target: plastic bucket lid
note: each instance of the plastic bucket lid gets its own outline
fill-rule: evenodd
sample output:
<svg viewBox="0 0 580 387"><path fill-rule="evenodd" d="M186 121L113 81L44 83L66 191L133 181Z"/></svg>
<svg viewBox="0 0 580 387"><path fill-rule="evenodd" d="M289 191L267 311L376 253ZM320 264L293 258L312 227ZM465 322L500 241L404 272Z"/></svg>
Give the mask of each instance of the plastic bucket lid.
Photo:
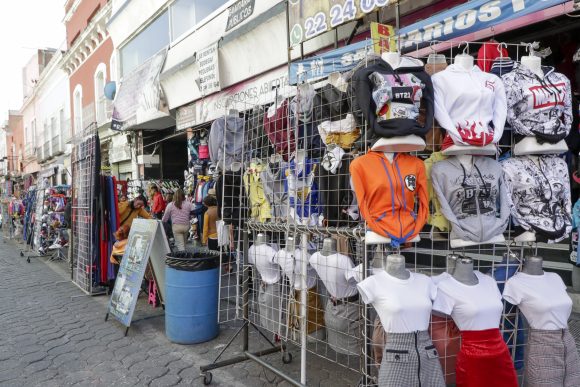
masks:
<svg viewBox="0 0 580 387"><path fill-rule="evenodd" d="M214 269L219 267L219 253L217 252L207 250L203 251L193 251L195 252L185 251L175 252L171 253L166 256L166 265L171 268L184 271L201 271Z"/></svg>

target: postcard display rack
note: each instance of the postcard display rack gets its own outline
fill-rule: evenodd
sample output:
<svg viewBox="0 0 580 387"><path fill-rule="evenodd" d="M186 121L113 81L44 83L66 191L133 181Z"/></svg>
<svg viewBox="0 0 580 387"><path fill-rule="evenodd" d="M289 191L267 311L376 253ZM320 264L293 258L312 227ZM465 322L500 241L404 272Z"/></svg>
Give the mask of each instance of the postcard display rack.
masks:
<svg viewBox="0 0 580 387"><path fill-rule="evenodd" d="M90 295L104 293L98 285L95 270L96 261L99 253L98 246L99 242L97 230L94 226L95 222L97 190L100 171L100 144L95 125L91 125L74 138L71 160L72 168L72 247L72 254L73 260L71 264L73 281L81 290Z"/></svg>
<svg viewBox="0 0 580 387"><path fill-rule="evenodd" d="M340 284L318 274L316 264L328 244L345 261L332 268L335 273L344 271L352 287L385 266L385 256L398 253L405 257L406 269L433 277L449 270L449 260L464 256L473 259L474 269L494 276L501 289L508 278L521 269L524 257L537 254L539 243L518 241L510 224L500 241L480 244L470 243L452 247L449 230L440 231L427 224L419 234L420 241L407 242L395 247L372 234L356 212L349 168L350 162L368 151L366 121L359 125L362 140L350 143L349 130L322 139L317 126L321 120L344 123L347 115L360 113L349 109L348 101L326 101L317 97L320 89L331 80L319 79L314 82L299 82L297 87L284 86L274 89L266 102L257 100L253 103L230 102L220 119L225 125L212 125L212 130L222 130L237 119L244 123L241 135L227 139L236 146L226 151L225 145L217 164L222 177L217 181L218 199L222 201L221 212L229 239L222 242L219 315L221 322L243 320L242 326L213 363L200 367L205 384L212 383L212 370L246 360L255 361L291 384L299 386L307 384L307 357L317 356L349 371L360 386L377 386L383 346L377 314L372 305L365 305L358 296L341 299L343 313L340 322L328 315L328 304L335 300L332 294ZM518 371L522 370L526 331L518 309L505 303L500 328ZM454 383L456 357L459 346L459 333L445 335L445 345L434 336L446 383ZM301 351L300 377L294 378L263 360L261 356L281 351L285 364L293 360L288 348ZM476 51L482 42L430 42L445 45L445 60L449 65L458 53ZM255 327L270 348L256 352L249 352L250 327ZM424 161L443 144L434 136L428 137L425 150L408 152ZM220 360L238 334L243 334L243 354L232 359ZM506 44L516 61L528 51L524 44ZM435 51L428 48L407 53L426 62ZM515 142L512 134L510 143L500 145L496 157L511 150ZM283 112L271 119L263 117ZM371 61L372 53L362 61ZM438 329L432 320L430 329ZM313 79L305 71L302 76Z"/></svg>

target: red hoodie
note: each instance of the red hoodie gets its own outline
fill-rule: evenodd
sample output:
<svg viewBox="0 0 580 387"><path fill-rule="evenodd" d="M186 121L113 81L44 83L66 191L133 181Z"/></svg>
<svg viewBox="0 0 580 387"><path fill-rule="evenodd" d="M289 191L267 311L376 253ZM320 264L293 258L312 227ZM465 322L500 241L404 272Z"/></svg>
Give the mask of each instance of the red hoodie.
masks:
<svg viewBox="0 0 580 387"><path fill-rule="evenodd" d="M392 246L396 247L401 244L416 237L426 223L428 212L428 203L427 182L424 164L419 158L403 153L396 153L392 163L380 152L370 152L365 155L357 158L351 163L350 170L353 186L358 202L360 212L370 229L378 234L391 239Z"/></svg>

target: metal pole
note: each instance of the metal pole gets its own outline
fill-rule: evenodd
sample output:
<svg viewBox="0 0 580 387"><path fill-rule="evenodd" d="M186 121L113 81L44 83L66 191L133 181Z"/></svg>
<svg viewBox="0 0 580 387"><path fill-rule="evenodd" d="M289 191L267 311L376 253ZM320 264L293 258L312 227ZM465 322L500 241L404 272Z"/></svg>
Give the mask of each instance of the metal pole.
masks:
<svg viewBox="0 0 580 387"><path fill-rule="evenodd" d="M301 242L302 255L301 268L301 341L301 383L306 385L307 377L306 365L307 357L307 280L307 262L306 258L308 255L308 237L306 233L302 233Z"/></svg>
<svg viewBox="0 0 580 387"><path fill-rule="evenodd" d="M249 347L249 324L246 323L249 321L249 290L247 274L246 269L242 263L242 276L243 318L246 322L243 331L243 350L244 352L248 351ZM244 261L247 259L249 246L248 230L242 230L243 236L243 257ZM240 270L240 263L238 259L238 270Z"/></svg>
<svg viewBox="0 0 580 387"><path fill-rule="evenodd" d="M395 17L396 23L397 45L397 51L400 52L400 41L399 37L400 25L400 6L399 1L397 1L396 6L396 13Z"/></svg>

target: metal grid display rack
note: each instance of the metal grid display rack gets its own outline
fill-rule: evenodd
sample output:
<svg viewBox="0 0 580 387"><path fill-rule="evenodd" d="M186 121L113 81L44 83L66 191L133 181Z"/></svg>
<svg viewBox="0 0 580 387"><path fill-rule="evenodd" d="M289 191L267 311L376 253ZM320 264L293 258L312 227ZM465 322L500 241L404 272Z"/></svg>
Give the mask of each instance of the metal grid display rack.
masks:
<svg viewBox="0 0 580 387"><path fill-rule="evenodd" d="M393 253L404 255L407 270L432 276L452 271L455 260L464 256L473 259L475 269L493 276L501 288L511 275L520 270L524 257L537 254L539 243L514 243L512 225L504 233L505 242L475 244L457 248L451 247L449 230L439 230L427 224L420 234L420 240L395 247L371 237L351 202L353 193L335 196L337 190L350 191L349 162L367 152L366 127L362 126L362 142L345 146L348 141L347 130L337 130L343 134L317 147L320 132L303 124L308 118L301 119L301 107L310 104L315 115L330 111L337 116L326 117L332 121L347 124L348 115L361 112L341 111L342 101L326 102L310 98L327 83L320 80L314 82L302 82L298 87L280 86L265 98L279 107L287 101L289 105L287 115L282 118L285 146L274 147L264 125L264 117L270 106L262 101L231 102L222 118L235 117L245 120L244 132L233 156L241 163L232 170L232 160L222 163L222 173L234 174L237 178L223 179L222 188L240 208L240 215L230 226L231 243L227 250L235 251L236 278L222 274L220 284L220 322L241 319L243 325L213 363L200 368L205 384L211 383L211 370L251 359L294 386L307 385L307 358L312 355L323 358L351 372L361 386L376 386L385 336L373 306L365 305L357 296L342 302L345 313L342 326L325 318L329 304L334 302L329 289L339 285L323 281L313 271L312 256L323 250L326 240L333 239L337 253L347 258L348 266L338 265L332 269L344 270L352 287L385 266L385 255ZM434 342L438 347L446 383L454 383L455 359L459 345L459 333L449 318L434 317L429 326ZM526 330L518 309L505 302L500 328L519 373L522 369ZM296 380L259 357L280 350L286 363L293 359L286 350L293 347L300 350L300 379ZM274 250L270 259L274 290L265 297L260 288L270 285L257 267L252 246L259 244L262 239ZM448 42L430 42L447 45L443 55L448 64L458 52L478 49L482 42ZM249 353L249 328L254 326L272 347L256 353ZM424 161L441 148L443 138L432 134L427 140L426 150L411 153ZM239 333L243 333L242 356L217 362ZM296 214L296 199L303 199L314 192L312 181L316 184L317 203L310 203L309 213ZM300 157L315 169L293 180L291 175ZM525 44L505 44L516 61L529 49ZM436 51L418 50L407 54L425 60ZM500 146L498 158L510 151L514 141L512 137L508 143ZM337 188L324 182L330 172L333 179L343 180ZM342 151L333 152L332 141L340 142ZM373 59L369 42L369 51L362 64ZM287 265L288 255L294 260L290 272ZM261 117L256 125L251 122L256 114ZM338 154L340 158L337 169L333 158ZM270 173L270 182L263 173ZM441 326L448 332L441 335ZM343 99L350 98L345 90Z"/></svg>
<svg viewBox="0 0 580 387"><path fill-rule="evenodd" d="M83 132L78 134L74 139L71 157L72 171L72 242L72 255L73 259L72 265L72 280L79 288L89 295L100 294L104 291L97 285L94 273L94 263L98 249L96 245L94 223L96 200L95 184L100 170L100 156L99 141L96 124L91 124Z"/></svg>

